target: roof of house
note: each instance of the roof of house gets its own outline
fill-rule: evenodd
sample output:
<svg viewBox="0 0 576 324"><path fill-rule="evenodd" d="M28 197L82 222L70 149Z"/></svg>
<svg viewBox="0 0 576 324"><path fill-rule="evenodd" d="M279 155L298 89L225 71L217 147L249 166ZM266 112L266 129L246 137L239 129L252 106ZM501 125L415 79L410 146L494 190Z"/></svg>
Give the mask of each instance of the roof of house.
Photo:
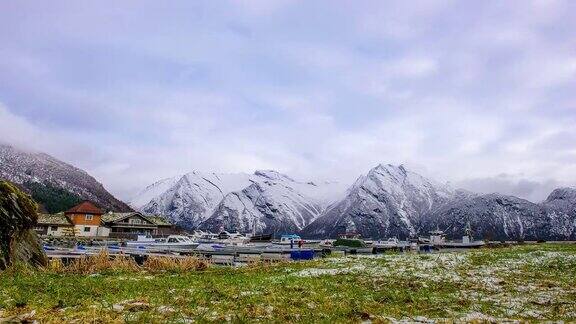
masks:
<svg viewBox="0 0 576 324"><path fill-rule="evenodd" d="M147 214L146 218L153 222L155 225L162 226L171 226L174 225L167 220L167 219L162 216L148 216Z"/></svg>
<svg viewBox="0 0 576 324"><path fill-rule="evenodd" d="M67 226L67 225L71 226L73 225L66 215L62 212L61 213L53 214L40 214L38 217L38 221L36 222L40 225L62 225Z"/></svg>
<svg viewBox="0 0 576 324"><path fill-rule="evenodd" d="M148 217L138 212L109 212L107 213L102 215L102 220L105 224L106 223L116 222L132 216L139 216L152 223L155 224L155 222Z"/></svg>
<svg viewBox="0 0 576 324"><path fill-rule="evenodd" d="M103 211L92 203L92 202L88 201L84 201L79 204L73 207L64 213L67 213L65 214L71 213L86 214L90 214L99 215L103 214Z"/></svg>

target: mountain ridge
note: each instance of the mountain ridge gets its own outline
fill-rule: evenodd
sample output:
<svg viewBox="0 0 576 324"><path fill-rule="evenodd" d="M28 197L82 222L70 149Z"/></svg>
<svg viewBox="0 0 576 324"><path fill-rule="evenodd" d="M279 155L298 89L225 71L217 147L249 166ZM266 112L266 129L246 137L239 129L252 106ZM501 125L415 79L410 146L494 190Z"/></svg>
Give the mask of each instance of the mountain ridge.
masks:
<svg viewBox="0 0 576 324"><path fill-rule="evenodd" d="M346 189L332 190L329 182L319 185L313 182L299 182L286 175L270 170L260 170L251 175L243 174L244 182L233 188L222 189L217 180L210 182L219 190L217 194L205 194L212 191L199 181L187 182L187 187L174 186L150 201L155 208L140 208L145 212L166 213L185 227L217 231L221 229L236 230L244 232L299 233L306 237L315 238L334 237L345 232L357 232L364 236L379 239L395 236L401 238L423 234L436 228L445 229L449 237L457 238L465 233L467 224L471 224L476 236L498 240L507 239L576 239L576 188L558 188L551 193L545 202L535 203L517 197L498 194L481 194L454 188L449 184L424 177L403 165L379 164L360 177ZM190 215L196 209L200 210L201 216L189 223ZM196 191L190 198L189 186L194 186ZM209 176L219 179L217 173ZM163 198L169 203L162 206ZM203 173L192 172L197 176ZM322 189L328 189L321 195Z"/></svg>
<svg viewBox="0 0 576 324"><path fill-rule="evenodd" d="M69 204L82 200L90 200L107 210L122 211L133 211L128 205L116 198L105 189L103 185L85 171L65 162L59 160L45 153L33 152L22 150L7 144L0 144L0 178L13 182L32 194L39 203L44 203L37 191L48 192L54 192L53 188L64 190L73 197L66 197L70 202L58 206L60 210L50 210L59 212ZM55 195L46 195L51 198Z"/></svg>

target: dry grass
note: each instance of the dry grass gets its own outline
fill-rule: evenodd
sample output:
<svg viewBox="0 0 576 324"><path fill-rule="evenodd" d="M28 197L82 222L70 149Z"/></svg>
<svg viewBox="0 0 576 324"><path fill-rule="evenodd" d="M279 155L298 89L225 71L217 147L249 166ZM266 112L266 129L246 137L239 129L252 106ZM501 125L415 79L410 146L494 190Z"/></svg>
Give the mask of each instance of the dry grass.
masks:
<svg viewBox="0 0 576 324"><path fill-rule="evenodd" d="M176 258L160 257L150 257L144 262L143 267L145 269L152 272L161 271L170 271L174 272L185 271L201 271L207 269L209 265L208 261L195 257Z"/></svg>
<svg viewBox="0 0 576 324"><path fill-rule="evenodd" d="M535 244L507 248L427 254L398 254L334 257L304 262L278 263L257 262L243 267L212 267L205 271L194 271L210 264L196 258L167 260L151 259L136 272L103 271L95 275L45 272L22 266L0 273L0 319L46 323L185 323L189 322L288 323L356 323L369 321L375 323L401 322L480 323L515 321L522 323L553 321L576 322L576 244ZM50 267L61 272L70 271L65 266L56 262ZM100 263L106 264L106 258L101 256ZM180 271L180 266L190 271Z"/></svg>
<svg viewBox="0 0 576 324"><path fill-rule="evenodd" d="M91 274L108 271L117 271L132 272L141 271L158 272L169 271L173 272L190 271L201 271L206 269L210 266L207 261L194 257L177 258L163 257L149 257L141 267L130 256L124 255L110 255L105 250L95 255L82 257L66 265L59 259L53 259L43 271L55 273Z"/></svg>

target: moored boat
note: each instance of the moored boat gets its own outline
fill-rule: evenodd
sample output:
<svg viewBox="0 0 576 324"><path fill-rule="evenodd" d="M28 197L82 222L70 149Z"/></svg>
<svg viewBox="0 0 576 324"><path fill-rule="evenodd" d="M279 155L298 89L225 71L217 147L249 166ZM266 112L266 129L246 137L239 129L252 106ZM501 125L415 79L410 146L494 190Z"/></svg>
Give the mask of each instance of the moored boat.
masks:
<svg viewBox="0 0 576 324"><path fill-rule="evenodd" d="M299 241L302 241L301 237L299 235L293 234L290 234L286 235L282 235L279 242L275 242L275 244L286 245L297 245Z"/></svg>
<svg viewBox="0 0 576 324"><path fill-rule="evenodd" d="M166 238L158 239L154 239L149 236L139 236L137 241L130 241L125 244L129 247L146 248L150 247L153 248L165 248L169 249L173 248L182 249L193 249L197 247L200 243L195 242L187 236L179 235L171 235Z"/></svg>
<svg viewBox="0 0 576 324"><path fill-rule="evenodd" d="M272 234L254 234L249 237L250 238L250 242L270 242L272 239Z"/></svg>
<svg viewBox="0 0 576 324"><path fill-rule="evenodd" d="M448 241L445 239L445 235L443 231L437 230L430 232L430 237L429 244L434 247L439 248L477 248L481 247L485 245L484 241L477 240L475 241L472 236L470 228L466 228L466 235L463 236L461 241Z"/></svg>
<svg viewBox="0 0 576 324"><path fill-rule="evenodd" d="M373 244L373 245L375 248L384 249L394 249L399 247L400 243L400 241L396 238L389 238L388 240L384 241L378 241Z"/></svg>

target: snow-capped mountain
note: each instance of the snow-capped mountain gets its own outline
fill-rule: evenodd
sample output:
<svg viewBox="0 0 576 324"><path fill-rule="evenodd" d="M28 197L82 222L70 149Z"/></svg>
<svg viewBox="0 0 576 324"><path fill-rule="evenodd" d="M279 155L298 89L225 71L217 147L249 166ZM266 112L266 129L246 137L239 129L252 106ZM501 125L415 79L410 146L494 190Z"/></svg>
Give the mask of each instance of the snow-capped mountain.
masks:
<svg viewBox="0 0 576 324"><path fill-rule="evenodd" d="M253 231L258 232L272 232L289 233L298 232L316 218L323 210L323 205L320 199L310 195L317 186L311 184L299 183L284 175L273 171L256 171L255 176L255 181L249 186L240 191L235 191L227 194L210 217L200 225L200 228L214 231L221 228L243 232Z"/></svg>
<svg viewBox="0 0 576 324"><path fill-rule="evenodd" d="M544 223L546 224L550 237L557 239L565 239L576 240L576 188L560 188L553 191L543 203L541 204L544 210L545 218Z"/></svg>
<svg viewBox="0 0 576 324"><path fill-rule="evenodd" d="M545 202L539 204L515 197L495 193L482 195L463 190L454 190L450 187L425 178L401 166L379 165L373 169L365 176L360 177L348 191L347 196L329 208L303 231L304 235L312 237L336 237L339 233L357 232L363 236L381 239L394 236L404 238L414 234L425 235L432 230L441 229L451 238L460 238L468 228L472 229L474 237L497 240L559 240L576 239L576 189L564 188L553 191Z"/></svg>
<svg viewBox="0 0 576 324"><path fill-rule="evenodd" d="M369 171L366 176L361 176L348 191L346 197L331 206L317 219L303 230L306 236L317 237L336 237L339 233L350 232L357 232L366 237L376 237L380 238L396 236L401 237L406 237L414 234L418 231L422 215L452 199L455 195L455 191L449 186L425 178L413 172L409 171L403 166L385 165L381 164Z"/></svg>
<svg viewBox="0 0 576 324"><path fill-rule="evenodd" d="M576 189L568 188L562 188L552 191L547 200L539 204L515 197L498 194L478 195L469 196L462 199L455 199L440 207L424 217L423 229L430 229L436 227L445 230L450 237L459 237L465 233L466 226L468 222L476 237L498 240L576 240Z"/></svg>
<svg viewBox="0 0 576 324"><path fill-rule="evenodd" d="M185 228L194 228L209 217L220 202L228 193L242 189L250 185L254 176L245 173L231 174L223 174L192 172L181 176L162 180L146 188L130 201L130 205L144 213L164 215L177 224Z"/></svg>
<svg viewBox="0 0 576 324"><path fill-rule="evenodd" d="M293 232L302 229L318 216L333 198L338 196L338 184L323 182L319 184L298 182L287 176L274 171L257 171L253 174L238 173L234 174L223 174L194 172L181 176L160 181L146 188L132 200L131 205L145 213L165 215L176 223L186 228L200 228L217 231L221 228L248 232L253 230L270 232L284 230Z"/></svg>
<svg viewBox="0 0 576 324"><path fill-rule="evenodd" d="M102 185L86 172L44 153L28 152L8 145L0 144L0 179L5 179L21 186L28 191L32 191L34 197L36 192L44 194L51 192L57 194L51 195L46 203L54 203L54 199L61 196L65 193L76 199L85 199L93 201L103 209L117 211L132 211L130 207L110 194Z"/></svg>
<svg viewBox="0 0 576 324"><path fill-rule="evenodd" d="M552 240L576 239L576 189L565 188L555 190L544 202L537 204L516 197L497 194L482 195L459 189L426 178L401 166L380 164L358 179L345 191L341 184L321 182L299 182L275 171L258 171L253 174L204 174L195 172L182 176L160 181L147 188L132 201L133 206L147 213L164 215L186 228L199 228L214 231L223 229L245 232L283 233L300 232L303 236L316 238L335 237L344 232L356 232L367 238L383 239L391 237L405 238L412 235L425 235L431 230L442 229L452 238L460 238L470 225L475 237L499 240L535 240L539 239Z"/></svg>
<svg viewBox="0 0 576 324"><path fill-rule="evenodd" d="M450 238L459 238L464 235L468 226L472 231L473 237L496 240L517 240L542 238L540 231L542 218L541 207L537 204L516 197L503 195L495 194L480 195L470 194L463 196L457 197L440 206L423 217L422 229L427 231L438 228L444 231Z"/></svg>

